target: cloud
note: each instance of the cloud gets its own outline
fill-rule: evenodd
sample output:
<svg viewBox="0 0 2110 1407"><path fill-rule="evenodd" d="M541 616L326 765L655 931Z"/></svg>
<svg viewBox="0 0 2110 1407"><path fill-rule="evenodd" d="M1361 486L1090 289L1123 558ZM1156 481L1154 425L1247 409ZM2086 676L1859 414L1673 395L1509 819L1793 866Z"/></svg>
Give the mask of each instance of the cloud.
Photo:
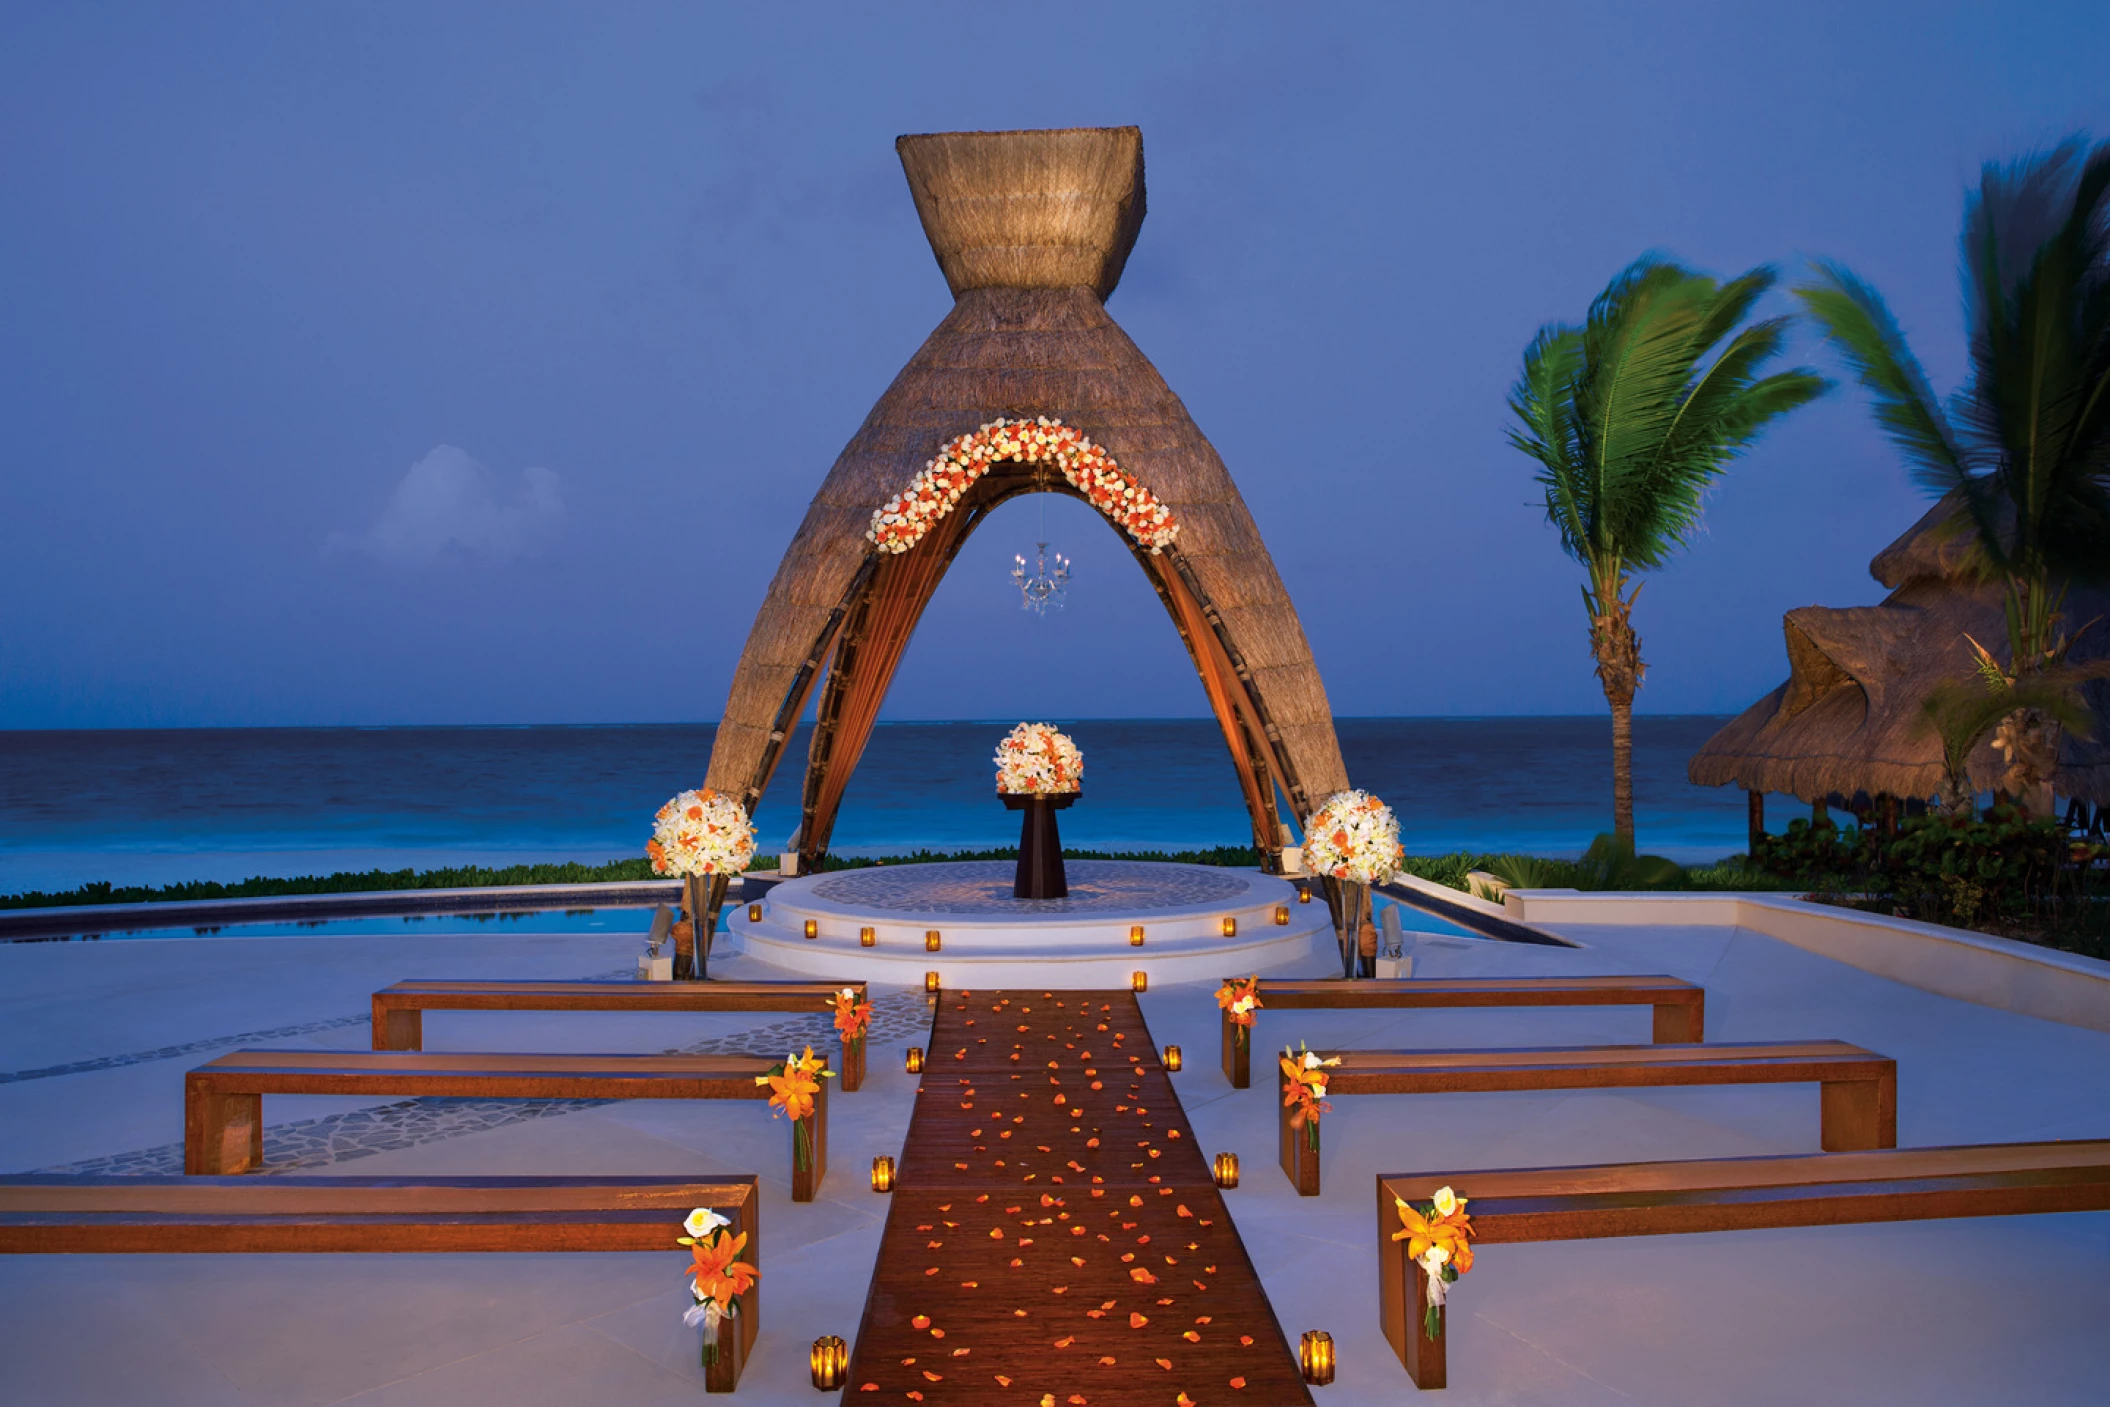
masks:
<svg viewBox="0 0 2110 1407"><path fill-rule="evenodd" d="M376 523L362 533L331 533L326 549L352 551L397 563L424 566L450 557L506 561L533 555L554 540L565 514L557 474L547 468L529 467L512 481L455 446L441 443L408 469Z"/></svg>

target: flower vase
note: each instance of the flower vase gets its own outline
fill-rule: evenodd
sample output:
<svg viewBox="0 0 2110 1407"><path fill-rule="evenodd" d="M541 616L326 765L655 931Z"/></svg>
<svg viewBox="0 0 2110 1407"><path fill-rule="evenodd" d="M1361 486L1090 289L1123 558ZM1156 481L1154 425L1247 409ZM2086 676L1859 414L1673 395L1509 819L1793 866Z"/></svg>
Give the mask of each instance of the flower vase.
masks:
<svg viewBox="0 0 2110 1407"><path fill-rule="evenodd" d="M1021 899L1055 899L1067 897L1068 890L1055 811L1069 807L1079 798L1081 792L1033 793L998 793L1007 809L1023 812L1017 867L1014 882L1014 897Z"/></svg>
<svg viewBox="0 0 2110 1407"><path fill-rule="evenodd" d="M813 1111L807 1118L792 1120L793 1164L791 1199L795 1202L812 1202L825 1175L828 1081L821 1079L813 1094Z"/></svg>
<svg viewBox="0 0 2110 1407"><path fill-rule="evenodd" d="M1319 1120L1316 1115L1306 1118L1303 1127L1294 1126L1291 1119L1296 1111L1285 1102L1279 1117L1281 1166L1300 1196L1315 1197L1321 1194L1318 1130ZM1289 1083L1285 1079L1281 1083L1281 1091L1286 1097Z"/></svg>
<svg viewBox="0 0 2110 1407"><path fill-rule="evenodd" d="M846 1092L855 1092L860 1088L864 1078L866 1061L866 1036L861 1035L841 1041L841 1060L840 1079L842 1089Z"/></svg>

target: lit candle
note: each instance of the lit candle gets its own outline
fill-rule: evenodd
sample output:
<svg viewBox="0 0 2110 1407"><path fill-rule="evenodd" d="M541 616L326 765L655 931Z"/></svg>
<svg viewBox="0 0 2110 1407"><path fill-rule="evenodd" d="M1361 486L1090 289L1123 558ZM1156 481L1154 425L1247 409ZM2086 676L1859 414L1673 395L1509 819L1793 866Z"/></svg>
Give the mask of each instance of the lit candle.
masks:
<svg viewBox="0 0 2110 1407"><path fill-rule="evenodd" d="M1137 970L1132 973L1131 984L1133 992L1142 993L1147 990L1148 980L1146 971Z"/></svg>
<svg viewBox="0 0 2110 1407"><path fill-rule="evenodd" d="M934 997L940 992L941 985L939 972L934 971L925 972L924 987L927 996Z"/></svg>
<svg viewBox="0 0 2110 1407"><path fill-rule="evenodd" d="M924 1067L924 1051L922 1047L911 1046L906 1049L905 1066L906 1072L912 1074L920 1073Z"/></svg>
<svg viewBox="0 0 2110 1407"><path fill-rule="evenodd" d="M1233 916L1225 916L1221 921L1221 933L1225 938L1235 937L1237 932L1237 919Z"/></svg>
<svg viewBox="0 0 2110 1407"><path fill-rule="evenodd" d="M1311 1330L1300 1336L1299 1360L1304 1380L1312 1385L1325 1385L1333 1382L1335 1374L1335 1348L1329 1333L1319 1330Z"/></svg>
<svg viewBox="0 0 2110 1407"><path fill-rule="evenodd" d="M926 952L936 952L941 950L941 932L937 930L928 930L925 935Z"/></svg>
<svg viewBox="0 0 2110 1407"><path fill-rule="evenodd" d="M1274 923L1278 926L1285 926L1289 924L1291 918L1289 905L1276 905L1273 912Z"/></svg>
<svg viewBox="0 0 2110 1407"><path fill-rule="evenodd" d="M895 1167L892 1156L880 1155L873 1158L871 1174L871 1188L876 1193L889 1193L893 1187Z"/></svg>
<svg viewBox="0 0 2110 1407"><path fill-rule="evenodd" d="M762 918L762 905L758 903L750 903L747 908L748 922L753 923L759 923Z"/></svg>
<svg viewBox="0 0 2110 1407"><path fill-rule="evenodd" d="M859 941L861 946L869 948L876 945L876 933L874 927L866 926L859 929Z"/></svg>
<svg viewBox="0 0 2110 1407"><path fill-rule="evenodd" d="M1145 930L1143 925L1138 924L1131 927L1129 935L1129 941L1132 946L1139 947L1143 946L1145 939Z"/></svg>
<svg viewBox="0 0 2110 1407"><path fill-rule="evenodd" d="M817 920L807 919L804 923L804 937L809 940L817 938L818 932Z"/></svg>
<svg viewBox="0 0 2110 1407"><path fill-rule="evenodd" d="M1216 1185L1222 1189L1235 1189L1239 1183L1239 1160L1234 1152L1223 1152L1216 1155L1213 1162L1213 1174Z"/></svg>
<svg viewBox="0 0 2110 1407"><path fill-rule="evenodd" d="M1311 902L1311 892L1309 887L1300 887L1298 890L1298 903L1307 903Z"/></svg>
<svg viewBox="0 0 2110 1407"><path fill-rule="evenodd" d="M1163 1066L1169 1072L1178 1072L1182 1067L1182 1055L1181 1048L1177 1045L1168 1045L1164 1048L1163 1057Z"/></svg>
<svg viewBox="0 0 2110 1407"><path fill-rule="evenodd" d="M838 1390L844 1386L847 1374L848 1351L845 1340L833 1335L816 1338L810 1352L811 1377L814 1388L824 1391Z"/></svg>

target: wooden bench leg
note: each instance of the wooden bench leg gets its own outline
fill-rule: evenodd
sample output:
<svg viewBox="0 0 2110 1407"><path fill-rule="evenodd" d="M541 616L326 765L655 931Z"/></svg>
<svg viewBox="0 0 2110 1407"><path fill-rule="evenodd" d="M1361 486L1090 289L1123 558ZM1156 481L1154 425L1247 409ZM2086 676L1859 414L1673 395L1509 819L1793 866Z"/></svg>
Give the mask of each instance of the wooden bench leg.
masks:
<svg viewBox="0 0 2110 1407"><path fill-rule="evenodd" d="M737 1315L733 1320L720 1323L717 1348L712 1360L704 1366L705 1393L730 1393L736 1391L752 1335Z"/></svg>
<svg viewBox="0 0 2110 1407"><path fill-rule="evenodd" d="M1691 1002L1668 1002L1656 1004L1653 1008L1653 1042L1659 1044L1698 1044L1704 1042L1704 1000Z"/></svg>
<svg viewBox="0 0 2110 1407"><path fill-rule="evenodd" d="M422 1051L422 1009L383 1006L378 995L374 999L372 1027L372 1049L379 1051Z"/></svg>
<svg viewBox="0 0 2110 1407"><path fill-rule="evenodd" d="M1897 1147L1895 1066L1875 1080L1825 1082L1821 1086L1821 1147L1828 1152L1855 1151Z"/></svg>
<svg viewBox="0 0 2110 1407"><path fill-rule="evenodd" d="M1224 1013L1221 1020L1222 1036L1222 1068L1232 1088L1243 1089L1250 1087L1250 1028L1243 1028L1228 1019L1228 1013ZM1242 1041L1238 1038L1242 1028L1248 1031L1248 1039Z"/></svg>
<svg viewBox="0 0 2110 1407"><path fill-rule="evenodd" d="M812 1202L825 1176L827 1131L827 1080L821 1080L814 1096L814 1111L808 1118L794 1122L792 1200L796 1202ZM809 1155L801 1166L800 1145L803 1141Z"/></svg>
<svg viewBox="0 0 2110 1407"><path fill-rule="evenodd" d="M198 1081L187 1080L185 1100L185 1173L192 1175L240 1174L262 1163L261 1094L220 1094Z"/></svg>
<svg viewBox="0 0 2110 1407"><path fill-rule="evenodd" d="M1426 1333L1425 1322L1428 1305L1428 1278L1419 1266L1408 1264L1406 1277L1411 1287L1411 1295L1405 1297L1410 1308L1405 1328L1405 1367L1416 1387L1423 1390L1442 1389L1447 1386L1447 1334L1453 1307L1446 1304L1441 1312L1436 1335L1432 1340Z"/></svg>
<svg viewBox="0 0 2110 1407"><path fill-rule="evenodd" d="M841 1042L840 1059L840 1070L841 1086L846 1093L858 1091L863 1083L865 1072L866 1039L860 1038L854 1041Z"/></svg>
<svg viewBox="0 0 2110 1407"><path fill-rule="evenodd" d="M1319 1151L1312 1147L1311 1128L1299 1129L1291 1125L1291 1109L1286 1103L1278 1112L1281 1166L1300 1196L1314 1197L1321 1195ZM1284 1089L1277 1092L1286 1094L1286 1080Z"/></svg>

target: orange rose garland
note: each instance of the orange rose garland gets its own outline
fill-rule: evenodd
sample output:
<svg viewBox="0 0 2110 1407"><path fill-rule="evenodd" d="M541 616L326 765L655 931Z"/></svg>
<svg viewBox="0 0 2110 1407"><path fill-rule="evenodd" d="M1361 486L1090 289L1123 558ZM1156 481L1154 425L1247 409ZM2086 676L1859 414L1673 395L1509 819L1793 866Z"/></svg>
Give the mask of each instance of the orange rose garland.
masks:
<svg viewBox="0 0 2110 1407"><path fill-rule="evenodd" d="M1396 1211L1403 1228L1391 1236L1392 1241L1408 1241L1407 1254L1428 1276L1427 1310L1424 1321L1425 1335L1433 1341L1439 1332L1447 1286L1472 1269L1473 1253L1468 1239L1474 1234L1465 1207L1468 1199L1456 1195L1450 1186L1439 1187L1430 1203L1418 1206L1396 1198Z"/></svg>
<svg viewBox="0 0 2110 1407"><path fill-rule="evenodd" d="M1224 1010L1236 1029L1236 1041L1241 1048L1249 1043L1251 1028L1255 1021L1257 1012L1263 1005L1257 995L1258 978L1255 974L1246 979L1229 979L1215 993L1220 1009Z"/></svg>
<svg viewBox="0 0 2110 1407"><path fill-rule="evenodd" d="M1014 419L1000 418L947 442L906 487L873 512L866 538L883 553L902 554L920 542L934 524L948 515L976 480L999 462L1053 463L1067 481L1120 528L1155 555L1176 538L1179 528L1170 509L1087 437L1055 418Z"/></svg>

